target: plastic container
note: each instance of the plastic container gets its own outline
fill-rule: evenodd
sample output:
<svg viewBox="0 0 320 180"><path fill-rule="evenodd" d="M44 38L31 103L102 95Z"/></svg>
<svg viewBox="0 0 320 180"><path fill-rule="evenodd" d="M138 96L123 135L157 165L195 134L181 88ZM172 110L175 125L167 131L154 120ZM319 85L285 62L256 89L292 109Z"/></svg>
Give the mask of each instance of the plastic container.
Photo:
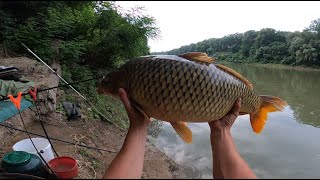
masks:
<svg viewBox="0 0 320 180"><path fill-rule="evenodd" d="M1 169L8 173L15 173L26 174L35 176L40 177L46 177L48 173L47 172L41 160L38 156L22 151L12 151L7 154L6 154L1 162Z"/></svg>
<svg viewBox="0 0 320 180"><path fill-rule="evenodd" d="M0 173L0 179L44 179L46 178L31 175L16 173Z"/></svg>
<svg viewBox="0 0 320 180"><path fill-rule="evenodd" d="M41 154L44 159L47 163L51 160L54 159L54 155L50 144L48 140L43 138L32 138L32 140L34 143L36 147ZM31 141L29 140L31 139L25 139L23 140L18 142L13 146L13 150L16 151L24 151L33 154L37 156L41 159L38 155L38 154Z"/></svg>
<svg viewBox="0 0 320 180"><path fill-rule="evenodd" d="M52 160L48 163L52 170L54 171L58 178L63 179L72 179L78 176L78 165L76 160L70 157L59 157Z"/></svg>

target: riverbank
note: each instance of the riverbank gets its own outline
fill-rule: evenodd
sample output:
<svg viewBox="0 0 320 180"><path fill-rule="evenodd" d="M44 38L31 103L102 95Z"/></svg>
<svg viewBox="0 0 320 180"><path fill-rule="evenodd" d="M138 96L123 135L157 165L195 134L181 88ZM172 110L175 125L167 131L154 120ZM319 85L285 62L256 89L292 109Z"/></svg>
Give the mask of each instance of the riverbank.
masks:
<svg viewBox="0 0 320 180"><path fill-rule="evenodd" d="M78 144L77 145L73 145L68 144L54 140L52 140L53 145L59 156L70 156L77 160L79 169L79 174L77 178L82 179L90 179L101 178L104 174L105 170L120 150L124 141L127 131L121 124L128 121L124 108L119 100L110 98L108 102L108 107L105 116L116 124L112 124L100 120L99 116L93 114L91 107L86 105L81 98L76 96L74 92L69 89L57 89L56 98L56 108L53 112L45 114L41 116L49 137ZM144 165L142 178L147 179L161 178L168 179L175 179L186 178L190 175L190 170L186 170L183 165L179 165L165 154L155 147L148 138L146 145ZM17 65L24 74L24 78L34 81L38 87L43 85L40 75L45 82L49 81L49 77L52 73L35 60L24 57L17 58L1 59L0 60L4 66L13 65ZM17 142L28 137L26 133L18 132L9 128L0 127L0 138L2 139L0 145L0 160L7 153L12 150L12 146ZM24 121L28 122L27 127L28 131L44 136L45 135L39 122L38 117L35 113L35 109L31 110L25 110L22 114ZM62 105L63 101L79 102L81 114L81 118L72 120L68 120L66 113ZM23 129L20 124L21 120L17 114L5 122L6 125L18 128ZM82 145L104 149L107 151L93 149L76 146L79 144Z"/></svg>
<svg viewBox="0 0 320 180"><path fill-rule="evenodd" d="M222 61L216 61L216 63L226 64L230 63L235 64L239 63L240 64L250 65L253 66L257 66L269 68L287 69L290 69L304 71L320 71L320 68L309 67L303 66L293 66L281 64L265 63L267 64L257 63L250 63L238 62Z"/></svg>
<svg viewBox="0 0 320 180"><path fill-rule="evenodd" d="M105 170L120 150L124 141L126 134L126 132L112 125L109 125L97 119L90 119L83 118L76 121L67 121L65 117L59 113L55 113L46 117L45 123L45 127L48 133L49 137L88 146L101 148L112 152L91 149L74 145L70 145L59 141L52 140L53 145L59 156L68 156L77 160L79 169L79 174L77 178L82 179L92 179L101 178L104 174ZM173 179L187 178L185 170L148 141L146 145L144 165L142 178L147 179L161 178L168 179ZM20 140L28 138L27 134L23 133L12 133L8 132L8 136L2 140L2 145L0 153L1 157L6 153L10 151L13 145ZM39 122L36 122L28 127L28 130L37 134L45 135Z"/></svg>

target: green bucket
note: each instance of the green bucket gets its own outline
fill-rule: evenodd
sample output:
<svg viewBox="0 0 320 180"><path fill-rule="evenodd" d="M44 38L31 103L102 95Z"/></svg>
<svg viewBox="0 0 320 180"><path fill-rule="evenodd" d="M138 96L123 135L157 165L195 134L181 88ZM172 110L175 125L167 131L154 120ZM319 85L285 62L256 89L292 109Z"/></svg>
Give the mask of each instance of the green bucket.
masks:
<svg viewBox="0 0 320 180"><path fill-rule="evenodd" d="M1 169L8 173L16 173L33 175L34 176L45 177L47 173L46 172L45 168L42 162L38 156L22 151L12 151L7 154L4 157L1 163Z"/></svg>

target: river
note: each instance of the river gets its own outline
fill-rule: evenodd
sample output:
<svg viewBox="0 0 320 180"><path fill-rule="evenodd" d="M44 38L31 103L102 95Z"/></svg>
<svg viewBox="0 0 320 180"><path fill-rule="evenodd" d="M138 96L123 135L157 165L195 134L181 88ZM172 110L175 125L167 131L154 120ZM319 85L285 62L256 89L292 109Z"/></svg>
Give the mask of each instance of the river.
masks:
<svg viewBox="0 0 320 180"><path fill-rule="evenodd" d="M237 148L241 155L259 178L320 178L320 172L320 71L308 71L289 69L283 69L242 64L228 64L228 66L239 72L251 82L254 86L254 90L259 94L277 96L286 101L288 105L283 112L279 112L269 113L268 120L264 129L261 134L255 134L252 130L248 115L240 116L237 119L231 130L232 135ZM207 123L189 123L188 125L193 133L193 144L185 144L175 132L169 123L164 123L154 145L178 163L188 166L195 170L191 178L212 178L212 155L209 137L210 131Z"/></svg>

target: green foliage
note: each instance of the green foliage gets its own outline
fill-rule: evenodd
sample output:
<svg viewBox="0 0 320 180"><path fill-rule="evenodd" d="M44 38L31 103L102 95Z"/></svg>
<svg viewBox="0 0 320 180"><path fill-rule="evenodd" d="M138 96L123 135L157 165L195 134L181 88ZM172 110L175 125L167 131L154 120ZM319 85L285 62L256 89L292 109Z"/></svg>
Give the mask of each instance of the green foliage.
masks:
<svg viewBox="0 0 320 180"><path fill-rule="evenodd" d="M112 97L108 96L97 96L97 102L96 106L100 112L104 114L109 119L113 122L117 122L118 125L123 128L128 128L129 126L129 121L124 107L121 101Z"/></svg>
<svg viewBox="0 0 320 180"><path fill-rule="evenodd" d="M49 64L54 60L59 60L62 66L62 75L66 81L70 83L104 75L107 72L124 63L126 59L138 56L150 54L147 42L148 38L156 38L160 32L156 26L155 19L145 14L143 8L138 7L126 12L116 5L111 1L42 1L0 1L0 42L5 48L9 50L9 55L22 54L27 54L26 50L20 43L25 44L40 57ZM80 92L86 96L89 100L98 105L100 110L110 115L110 117L117 119L123 127L126 127L126 116L121 114L119 118L113 117L112 113L124 113L116 111L114 101L106 102L110 100L97 95L96 88L97 81L90 81L73 86ZM65 99L74 101L78 99L67 91ZM109 108L110 112L102 108ZM59 46L57 46L56 42L60 42Z"/></svg>
<svg viewBox="0 0 320 180"><path fill-rule="evenodd" d="M317 34L317 36L320 36L320 18L318 19L317 19L311 22L310 26L308 26L310 27L306 29Z"/></svg>
<svg viewBox="0 0 320 180"><path fill-rule="evenodd" d="M210 56L216 57L220 60L225 61L253 63L273 63L291 65L303 65L307 66L320 67L320 18L311 22L310 26L301 32L289 32L277 31L271 28L266 28L259 31L250 30L244 33L238 33L225 36L221 38L213 38L196 43L195 43L165 52L156 52L151 54L180 54L188 52L197 51L205 52Z"/></svg>
<svg viewBox="0 0 320 180"><path fill-rule="evenodd" d="M160 31L156 26L154 18L143 14L143 8L138 7L128 12L122 12L120 8L115 6L113 2L97 2L93 1L83 2L71 2L67 1L53 2L6 1L0 2L0 17L2 22L0 26L0 43L17 53L21 53L25 52L20 43L22 42L26 44L40 56L47 61L52 58L53 53L52 46L53 41L58 40L62 42L60 48L60 59L65 63L69 63L73 62L90 65L91 69L112 67L121 63L121 61L137 56L149 54L149 48L147 44L148 38L156 38ZM20 10L16 13L16 9Z"/></svg>
<svg viewBox="0 0 320 180"><path fill-rule="evenodd" d="M60 47L60 60L63 62L68 63L72 63L73 61L77 62L81 62L84 60L80 58L82 57L80 56L84 55L86 50L85 45L82 41L66 41L62 43Z"/></svg>
<svg viewBox="0 0 320 180"><path fill-rule="evenodd" d="M79 151L80 154L84 157L90 157L90 155L87 149L83 148L82 147Z"/></svg>

